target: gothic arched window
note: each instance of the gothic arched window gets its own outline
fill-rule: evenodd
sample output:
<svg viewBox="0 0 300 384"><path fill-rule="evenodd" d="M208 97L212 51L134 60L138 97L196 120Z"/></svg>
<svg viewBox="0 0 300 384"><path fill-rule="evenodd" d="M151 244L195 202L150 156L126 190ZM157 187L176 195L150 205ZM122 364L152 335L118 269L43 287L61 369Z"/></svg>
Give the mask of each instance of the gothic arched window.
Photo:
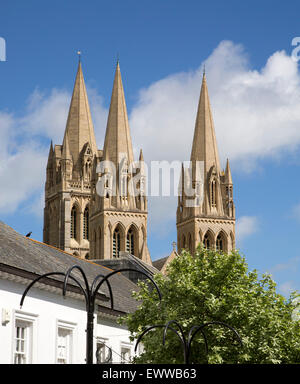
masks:
<svg viewBox="0 0 300 384"><path fill-rule="evenodd" d="M191 234L189 234L188 241L188 247L191 252L192 250L192 238Z"/></svg>
<svg viewBox="0 0 300 384"><path fill-rule="evenodd" d="M97 258L97 253L98 255L97 248L97 235L95 229L93 233L93 239L92 237L93 241L92 242L94 249L95 258Z"/></svg>
<svg viewBox="0 0 300 384"><path fill-rule="evenodd" d="M212 207L216 207L216 180L214 179L211 183L211 205Z"/></svg>
<svg viewBox="0 0 300 384"><path fill-rule="evenodd" d="M89 209L87 206L84 211L83 224L83 239L89 240Z"/></svg>
<svg viewBox="0 0 300 384"><path fill-rule="evenodd" d="M203 244L205 248L209 249L211 246L211 242L209 234L206 233L204 237Z"/></svg>
<svg viewBox="0 0 300 384"><path fill-rule="evenodd" d="M112 254L113 258L117 258L119 257L120 247L120 243L121 237L119 228L116 228L113 234L113 250Z"/></svg>
<svg viewBox="0 0 300 384"><path fill-rule="evenodd" d="M98 238L97 242L98 246L97 254L97 258L103 258L103 256L101 256L101 229L99 226L98 233Z"/></svg>
<svg viewBox="0 0 300 384"><path fill-rule="evenodd" d="M223 239L220 233L217 237L216 242L216 249L220 251L223 251L224 249L224 244Z"/></svg>
<svg viewBox="0 0 300 384"><path fill-rule="evenodd" d="M126 251L133 255L134 255L135 247L135 239L133 227L128 230L126 241Z"/></svg>
<svg viewBox="0 0 300 384"><path fill-rule="evenodd" d="M185 248L186 246L186 240L185 235L183 235L182 240L182 248Z"/></svg>
<svg viewBox="0 0 300 384"><path fill-rule="evenodd" d="M70 235L72 239L76 239L77 229L77 211L75 205L72 207L71 214L71 228Z"/></svg>
<svg viewBox="0 0 300 384"><path fill-rule="evenodd" d="M227 236L224 232L220 232L217 237L216 242L216 249L219 251L227 252Z"/></svg>

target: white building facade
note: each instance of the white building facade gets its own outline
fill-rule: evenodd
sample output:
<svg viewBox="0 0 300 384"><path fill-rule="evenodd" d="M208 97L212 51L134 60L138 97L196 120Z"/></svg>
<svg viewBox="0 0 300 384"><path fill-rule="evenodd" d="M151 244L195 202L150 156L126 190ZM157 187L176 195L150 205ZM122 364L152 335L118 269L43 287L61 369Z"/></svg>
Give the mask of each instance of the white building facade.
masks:
<svg viewBox="0 0 300 384"><path fill-rule="evenodd" d="M62 294L34 288L29 293L22 308L20 308L20 300L26 286L18 282L12 277L5 279L1 275L0 284L0 300L1 314L0 337L1 342L0 351L0 364L84 364L86 355L86 316L85 305L83 301L71 297L63 298ZM127 329L118 324L113 316L97 314L95 318L94 327L94 363L97 363L96 352L98 347L98 362L121 363L129 363L134 354L134 345L129 339L129 333Z"/></svg>
<svg viewBox="0 0 300 384"><path fill-rule="evenodd" d="M38 282L29 290L21 309L20 302L23 294L27 286L37 277L50 272L60 271L65 273L71 266L78 265L85 271L90 286L95 276L109 274L111 270L45 245L19 235L0 221L0 364L85 364L86 354L86 335L87 315L84 296L78 288L69 280L66 297L62 293L62 280L53 277ZM129 340L130 334L126 327L118 324L118 318L134 310L136 303L130 294L137 286L119 273L113 277L111 283L114 299L114 309L110 309L110 302L107 290L101 287L96 303L96 309L94 321L94 363L130 363L134 355L134 343ZM80 280L80 275L76 271L73 276Z"/></svg>

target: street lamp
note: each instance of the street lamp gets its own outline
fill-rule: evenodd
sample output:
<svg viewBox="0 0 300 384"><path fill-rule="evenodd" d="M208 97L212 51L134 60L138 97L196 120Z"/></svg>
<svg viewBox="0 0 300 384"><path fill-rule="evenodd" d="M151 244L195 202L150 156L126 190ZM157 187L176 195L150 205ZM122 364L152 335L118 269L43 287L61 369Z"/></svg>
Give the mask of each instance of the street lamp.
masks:
<svg viewBox="0 0 300 384"><path fill-rule="evenodd" d="M86 305L87 318L86 339L86 364L93 364L93 342L94 320L95 303L97 294L102 284L106 283L107 287L108 287L111 305L111 309L114 309L113 292L109 280L112 276L120 272L134 271L145 276L151 281L155 288L161 302L161 293L156 283L150 276L143 272L135 269L127 268L118 269L110 273L105 276L101 274L97 275L93 281L90 288L87 277L83 269L79 265L74 265L68 269L66 273L60 272L51 272L40 276L34 280L28 285L23 294L19 305L22 307L26 296L28 292L34 284L41 280L50 276L64 276L63 289L63 296L65 297L67 289L68 280L71 279L78 285L84 296ZM70 275L75 268L81 273L84 283L84 287L74 276Z"/></svg>
<svg viewBox="0 0 300 384"><path fill-rule="evenodd" d="M219 321L214 321L206 323L202 325L195 325L190 329L187 339L184 333L181 325L175 320L170 320L167 324L163 325L153 325L146 328L141 334L138 338L135 347L135 353L138 345L144 336L150 331L156 328L164 328L163 337L163 345L165 345L166 335L168 330L170 330L177 335L181 343L183 348L184 364L189 364L189 360L192 342L197 333L200 331L204 339L205 344L206 354L208 353L208 344L206 335L204 331L205 327L217 325L222 326L231 330L237 338L241 346L243 345L240 337L238 333L234 328L223 322ZM178 330L170 326L172 324L178 328Z"/></svg>

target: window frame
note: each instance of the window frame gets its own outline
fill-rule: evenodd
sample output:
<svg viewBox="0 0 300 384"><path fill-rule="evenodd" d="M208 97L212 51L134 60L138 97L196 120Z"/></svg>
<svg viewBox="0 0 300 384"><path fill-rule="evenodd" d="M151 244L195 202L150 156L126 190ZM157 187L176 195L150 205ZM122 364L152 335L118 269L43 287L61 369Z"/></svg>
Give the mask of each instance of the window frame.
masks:
<svg viewBox="0 0 300 384"><path fill-rule="evenodd" d="M210 234L207 231L204 235L203 240L203 244L204 248L209 249L213 248L212 247L212 242Z"/></svg>
<svg viewBox="0 0 300 384"><path fill-rule="evenodd" d="M219 233L216 239L216 250L219 251L223 252L224 250L224 240L222 235L220 234Z"/></svg>
<svg viewBox="0 0 300 384"><path fill-rule="evenodd" d="M98 363L97 360L97 355L96 358L96 363L99 364L112 364L113 362L112 351L111 347L107 344L109 344L109 340L108 338L98 337L96 339L96 349L95 353L97 350L97 346L98 344L102 344L104 347L104 351L103 358L104 356L104 361L102 361ZM108 349L110 349L111 351L111 356L110 360L106 362L105 360L106 360L108 356Z"/></svg>
<svg viewBox="0 0 300 384"><path fill-rule="evenodd" d="M133 357L132 348L132 344L124 342L121 342L120 347L120 364L130 364ZM122 349L125 349L129 351L129 361L125 360L123 360L122 351Z"/></svg>
<svg viewBox="0 0 300 384"><path fill-rule="evenodd" d="M121 243L121 232L119 227L116 227L113 232L112 241L112 258L115 259L119 258L120 257Z"/></svg>
<svg viewBox="0 0 300 384"><path fill-rule="evenodd" d="M73 204L72 209L71 207L71 212L70 229L70 238L76 240L77 238L77 232L78 218L78 214L76 204ZM74 211L74 216L73 214Z"/></svg>
<svg viewBox="0 0 300 384"><path fill-rule="evenodd" d="M57 320L56 323L56 329L55 356L55 364L61 364L58 362L59 358L58 350L59 344L59 330L63 330L68 332L69 334L67 357L67 360L65 364L73 364L74 362L74 355L75 347L74 349L75 341L75 333L77 325L76 323L61 320Z"/></svg>
<svg viewBox="0 0 300 384"><path fill-rule="evenodd" d="M83 239L89 241L89 206L87 205L84 210L83 215Z"/></svg>
<svg viewBox="0 0 300 384"><path fill-rule="evenodd" d="M15 363L16 347L16 331L17 323L26 324L28 329L26 333L27 343L25 352L27 356L25 364L31 364L36 363L37 353L37 323L38 315L36 314L15 310L13 314L12 339L11 340L12 351L11 358L12 364L17 364Z"/></svg>
<svg viewBox="0 0 300 384"><path fill-rule="evenodd" d="M135 240L136 236L135 231L131 226L128 230L126 237L126 252L131 253L129 254L135 255Z"/></svg>

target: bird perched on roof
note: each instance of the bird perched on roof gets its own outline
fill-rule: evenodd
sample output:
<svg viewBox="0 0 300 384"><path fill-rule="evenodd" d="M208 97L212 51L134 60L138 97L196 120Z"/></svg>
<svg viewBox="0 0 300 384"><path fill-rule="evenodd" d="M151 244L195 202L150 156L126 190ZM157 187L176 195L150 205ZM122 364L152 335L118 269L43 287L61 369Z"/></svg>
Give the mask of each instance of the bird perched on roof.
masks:
<svg viewBox="0 0 300 384"><path fill-rule="evenodd" d="M26 234L26 237L30 237L32 233L33 232L30 232Z"/></svg>

